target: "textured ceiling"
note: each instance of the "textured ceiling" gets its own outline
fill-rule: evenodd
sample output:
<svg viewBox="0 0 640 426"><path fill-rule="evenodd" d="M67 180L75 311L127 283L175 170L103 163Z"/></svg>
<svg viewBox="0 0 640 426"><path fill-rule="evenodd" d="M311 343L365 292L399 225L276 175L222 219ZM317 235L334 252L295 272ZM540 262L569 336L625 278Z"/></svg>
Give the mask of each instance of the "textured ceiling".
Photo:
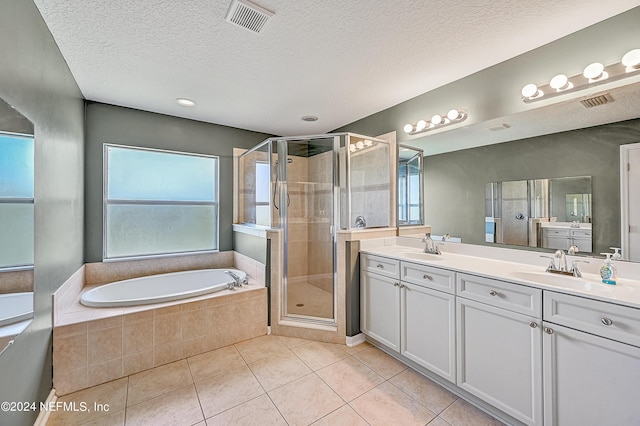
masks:
<svg viewBox="0 0 640 426"><path fill-rule="evenodd" d="M504 1L468 0L455 2L448 0L294 0L256 0L259 5L276 13L260 35L227 23L224 18L231 0L123 0L97 1L75 0L34 0L57 43L86 99L279 135L293 135L323 133L372 114L535 48L637 6L638 1L626 0L595 1L573 0ZM174 102L177 97L188 97L198 102L195 108L180 107ZM321 118L314 124L299 119L304 115L315 115Z"/></svg>

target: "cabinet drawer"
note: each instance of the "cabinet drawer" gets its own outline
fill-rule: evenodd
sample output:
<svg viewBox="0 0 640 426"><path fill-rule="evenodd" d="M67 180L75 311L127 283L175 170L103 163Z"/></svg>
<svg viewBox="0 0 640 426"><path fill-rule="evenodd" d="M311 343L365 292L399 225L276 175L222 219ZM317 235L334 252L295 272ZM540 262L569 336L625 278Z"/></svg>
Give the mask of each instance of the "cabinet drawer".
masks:
<svg viewBox="0 0 640 426"><path fill-rule="evenodd" d="M592 232L589 230L572 229L571 232L571 236L577 238L591 238Z"/></svg>
<svg viewBox="0 0 640 426"><path fill-rule="evenodd" d="M563 230L557 229L545 229L544 228L543 233L548 236L555 236L568 237L570 233L568 229L567 230L561 229Z"/></svg>
<svg viewBox="0 0 640 426"><path fill-rule="evenodd" d="M400 261L393 259L374 255L362 254L361 259L361 269L389 277L398 279L400 275Z"/></svg>
<svg viewBox="0 0 640 426"><path fill-rule="evenodd" d="M457 275L457 295L466 298L527 315L533 316L537 318L541 318L542 302L542 290L517 284L459 273Z"/></svg>
<svg viewBox="0 0 640 426"><path fill-rule="evenodd" d="M614 340L640 347L640 309L616 305L611 303L593 300L549 291L544 291L544 300L543 317L545 321L562 325Z"/></svg>
<svg viewBox="0 0 640 426"><path fill-rule="evenodd" d="M402 261L401 264L401 280L411 283L429 288L446 292L451 294L455 294L455 272L438 268L430 267L425 265Z"/></svg>

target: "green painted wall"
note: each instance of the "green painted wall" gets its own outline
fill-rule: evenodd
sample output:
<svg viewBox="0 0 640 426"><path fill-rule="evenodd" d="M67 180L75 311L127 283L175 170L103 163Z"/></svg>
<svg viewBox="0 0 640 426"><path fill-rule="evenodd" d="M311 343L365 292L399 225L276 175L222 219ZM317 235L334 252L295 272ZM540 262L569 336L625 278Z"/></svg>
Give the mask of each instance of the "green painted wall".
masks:
<svg viewBox="0 0 640 426"><path fill-rule="evenodd" d="M38 403L46 398L52 386L51 342L52 330L52 293L72 275L83 263L83 122L84 106L81 94L59 50L33 2L22 0L3 0L0 4L0 97L17 109L35 124L35 232L34 277L35 299L34 321L16 341L0 357L0 401L25 401ZM16 426L33 424L38 412L27 411L18 413L0 412L0 424Z"/></svg>
<svg viewBox="0 0 640 426"><path fill-rule="evenodd" d="M103 156L103 144L108 143L216 155L220 157L220 199L219 250L224 251L233 249L232 221L233 185L233 172L232 151L234 147L243 148L251 148L271 135L264 134L218 125L110 105L88 102L86 106L85 193L85 262L102 262L103 236L103 202L102 198Z"/></svg>

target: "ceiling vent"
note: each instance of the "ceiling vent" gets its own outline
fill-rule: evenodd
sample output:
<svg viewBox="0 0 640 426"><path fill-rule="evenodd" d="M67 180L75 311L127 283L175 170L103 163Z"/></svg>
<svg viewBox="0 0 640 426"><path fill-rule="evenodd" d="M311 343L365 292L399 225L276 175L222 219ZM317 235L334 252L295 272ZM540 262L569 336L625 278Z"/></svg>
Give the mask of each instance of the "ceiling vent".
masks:
<svg viewBox="0 0 640 426"><path fill-rule="evenodd" d="M614 101L609 93L604 93L606 94L599 95L579 101L586 108L590 108L595 107L609 103Z"/></svg>
<svg viewBox="0 0 640 426"><path fill-rule="evenodd" d="M233 0L226 15L225 20L255 33L260 33L274 13L269 11L246 0Z"/></svg>

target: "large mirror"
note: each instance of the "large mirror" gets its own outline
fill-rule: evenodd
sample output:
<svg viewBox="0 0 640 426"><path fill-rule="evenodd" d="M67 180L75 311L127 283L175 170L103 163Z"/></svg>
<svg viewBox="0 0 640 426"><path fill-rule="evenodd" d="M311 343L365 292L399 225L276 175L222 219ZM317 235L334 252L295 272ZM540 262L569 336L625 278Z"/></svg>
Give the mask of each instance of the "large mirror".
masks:
<svg viewBox="0 0 640 426"><path fill-rule="evenodd" d="M423 225L423 151L413 147L398 144L397 179L398 186L397 191L398 197L397 222L398 226L406 226Z"/></svg>
<svg viewBox="0 0 640 426"><path fill-rule="evenodd" d="M485 242L492 243L570 250L574 252L592 252L592 192L591 175L577 177L549 178L486 183L485 189Z"/></svg>
<svg viewBox="0 0 640 426"><path fill-rule="evenodd" d="M34 149L33 124L25 117L4 101L0 99L0 321L0 352L4 351L24 330L32 320L33 314L34 199Z"/></svg>

